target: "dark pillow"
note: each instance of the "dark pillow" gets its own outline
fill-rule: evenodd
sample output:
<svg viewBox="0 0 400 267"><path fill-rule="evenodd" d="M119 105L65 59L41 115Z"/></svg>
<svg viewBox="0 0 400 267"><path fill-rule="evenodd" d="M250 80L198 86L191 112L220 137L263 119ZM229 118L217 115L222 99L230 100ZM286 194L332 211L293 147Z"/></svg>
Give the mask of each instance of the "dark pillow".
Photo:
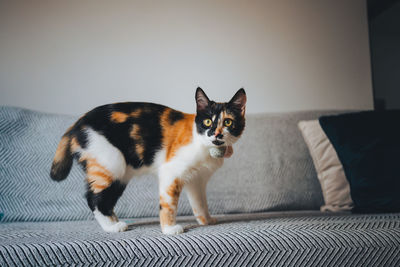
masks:
<svg viewBox="0 0 400 267"><path fill-rule="evenodd" d="M370 111L345 114L333 116L324 116L319 119L321 126L330 140L335 149L342 164L348 181L350 185L351 194L354 204L353 212L400 212L400 110L391 110L389 111Z"/></svg>

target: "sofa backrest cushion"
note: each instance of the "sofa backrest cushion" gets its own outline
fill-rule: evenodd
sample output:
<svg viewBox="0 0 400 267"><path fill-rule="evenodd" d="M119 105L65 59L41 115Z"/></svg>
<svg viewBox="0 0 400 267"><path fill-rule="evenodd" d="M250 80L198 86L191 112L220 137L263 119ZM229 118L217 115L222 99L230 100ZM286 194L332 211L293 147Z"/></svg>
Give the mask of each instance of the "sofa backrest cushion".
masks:
<svg viewBox="0 0 400 267"><path fill-rule="evenodd" d="M230 159L226 159L223 167L217 171L209 183L207 192L210 212L215 214L286 210L319 209L323 202L321 190L314 168L313 163L297 125L298 121L315 119L324 114L336 113L311 111L276 114L247 114L246 129L242 137L234 147L234 154ZM59 182L52 181L49 176L50 167L58 143L63 133L78 117L72 116L49 114L11 107L0 107L0 213L5 213L1 221L37 221L80 220L92 218L84 196L85 192L84 173L75 162L69 176L66 180ZM158 216L158 186L156 176L146 176L131 181L116 207L116 213L121 217L143 217ZM184 194L179 203L179 214L184 215L191 214L191 209Z"/></svg>
<svg viewBox="0 0 400 267"><path fill-rule="evenodd" d="M352 209L354 205L350 193L350 186L348 181L346 178L343 167L335 150L329 139L321 127L318 120L312 120L308 121L300 121L298 125L301 131L308 148L314 164L321 187L325 204L321 207L321 211L328 211L333 212L348 211Z"/></svg>

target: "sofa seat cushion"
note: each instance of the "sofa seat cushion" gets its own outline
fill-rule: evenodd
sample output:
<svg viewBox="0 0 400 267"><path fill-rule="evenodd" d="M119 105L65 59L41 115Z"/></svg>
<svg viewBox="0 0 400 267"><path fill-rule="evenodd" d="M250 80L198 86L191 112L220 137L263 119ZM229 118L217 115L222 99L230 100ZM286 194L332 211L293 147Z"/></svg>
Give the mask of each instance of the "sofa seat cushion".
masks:
<svg viewBox="0 0 400 267"><path fill-rule="evenodd" d="M185 226L185 233L177 236L166 236L161 234L157 219L126 220L131 223L129 231L121 233L104 233L94 221L35 222L20 222L2 223L0 229L0 266L53 265L63 265L67 264L78 265L84 264L114 266L134 265L195 266L271 265L276 266L400 266L400 213L388 214L359 214L355 215L343 214L324 214L317 212L298 212L272 213L217 216L220 224L204 227L196 227L191 217L180 217L179 221Z"/></svg>

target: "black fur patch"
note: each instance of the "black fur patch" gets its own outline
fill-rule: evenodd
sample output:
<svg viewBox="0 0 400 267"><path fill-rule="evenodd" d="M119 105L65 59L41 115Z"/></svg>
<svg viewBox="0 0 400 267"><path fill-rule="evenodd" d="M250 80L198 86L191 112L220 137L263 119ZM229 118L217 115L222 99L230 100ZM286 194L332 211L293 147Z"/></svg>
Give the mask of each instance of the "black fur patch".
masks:
<svg viewBox="0 0 400 267"><path fill-rule="evenodd" d="M88 189L86 195L89 207L93 212L97 208L102 214L108 216L112 216L114 207L117 201L122 194L126 187L126 185L118 181L114 181L109 187L105 189L101 192L97 194L95 194L90 190L90 186L88 185Z"/></svg>
<svg viewBox="0 0 400 267"><path fill-rule="evenodd" d="M61 181L65 179L68 175L71 169L73 162L73 157L70 155L66 155L62 162L53 162L52 165L50 175L51 178L56 181Z"/></svg>
<svg viewBox="0 0 400 267"><path fill-rule="evenodd" d="M184 117L183 113L175 110L172 110L169 114L169 122L172 126L176 121L182 120Z"/></svg>
<svg viewBox="0 0 400 267"><path fill-rule="evenodd" d="M80 146L85 149L87 146L88 142L87 137L87 133L84 131L82 131L80 126L77 127L71 131L71 134L76 137L77 140Z"/></svg>
<svg viewBox="0 0 400 267"><path fill-rule="evenodd" d="M108 141L119 149L124 156L127 163L135 168L138 168L144 165L152 165L155 153L161 148L162 142L162 130L159 122L161 114L166 108L165 106L148 103L136 103L126 102L121 103L106 105L98 107L89 112L79 120L73 130L78 139L80 145L87 142L85 133L82 129L89 127L106 137ZM142 111L139 117L129 117L124 123L112 123L109 118L113 112L120 112L128 114L138 110ZM134 124L140 126L140 141L136 141L130 136L130 132ZM136 142L144 146L143 158L139 158L135 150ZM178 117L175 114L174 118Z"/></svg>

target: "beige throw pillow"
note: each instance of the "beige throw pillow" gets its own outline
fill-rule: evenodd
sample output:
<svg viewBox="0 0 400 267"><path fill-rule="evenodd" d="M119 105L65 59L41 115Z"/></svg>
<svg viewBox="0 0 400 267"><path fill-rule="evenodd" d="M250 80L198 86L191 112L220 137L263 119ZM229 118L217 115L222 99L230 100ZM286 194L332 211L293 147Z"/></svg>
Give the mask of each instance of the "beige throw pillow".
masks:
<svg viewBox="0 0 400 267"><path fill-rule="evenodd" d="M350 187L345 175L342 165L333 146L321 127L318 120L313 120L309 121L299 121L298 126L308 147L316 169L318 178L321 185L325 205L321 207L321 211L330 211L334 212L351 210L353 206L353 202L350 193Z"/></svg>

